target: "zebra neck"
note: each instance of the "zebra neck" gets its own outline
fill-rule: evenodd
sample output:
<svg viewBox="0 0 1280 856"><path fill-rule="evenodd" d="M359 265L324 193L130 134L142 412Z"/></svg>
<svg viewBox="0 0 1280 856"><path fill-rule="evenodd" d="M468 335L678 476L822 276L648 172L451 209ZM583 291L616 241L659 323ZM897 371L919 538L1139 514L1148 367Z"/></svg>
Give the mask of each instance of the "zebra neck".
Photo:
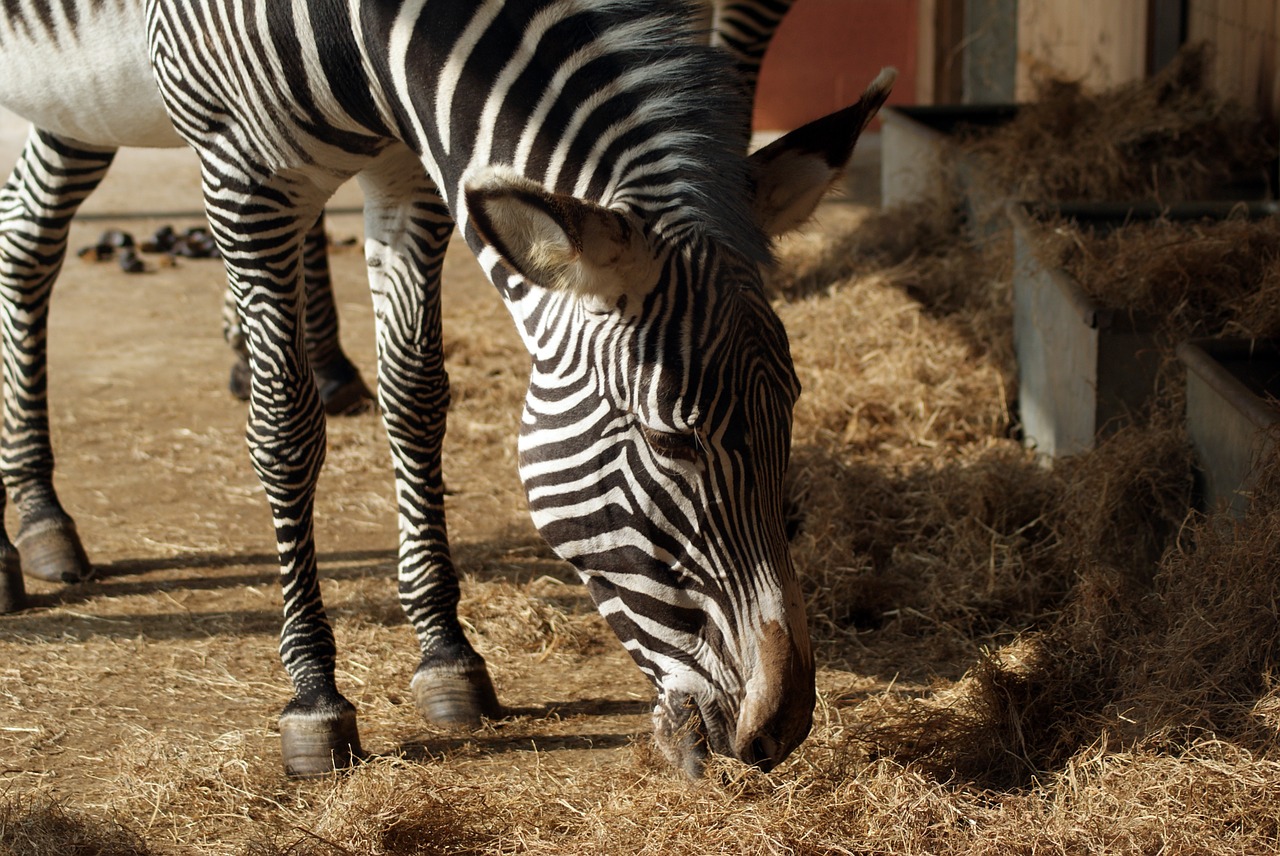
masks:
<svg viewBox="0 0 1280 856"><path fill-rule="evenodd" d="M745 159L750 108L726 53L701 43L687 3L677 0L496 0L462 3L452 0L407 0L371 28L377 5L348 0L364 10L365 42L380 41L380 49L365 49L389 112L388 121L420 156L530 344L550 305L538 289L506 273L468 225L464 188L469 178L488 167L501 164L550 190L635 214L654 236L679 243L704 237L720 242L745 259L766 262L769 250L751 215Z"/></svg>

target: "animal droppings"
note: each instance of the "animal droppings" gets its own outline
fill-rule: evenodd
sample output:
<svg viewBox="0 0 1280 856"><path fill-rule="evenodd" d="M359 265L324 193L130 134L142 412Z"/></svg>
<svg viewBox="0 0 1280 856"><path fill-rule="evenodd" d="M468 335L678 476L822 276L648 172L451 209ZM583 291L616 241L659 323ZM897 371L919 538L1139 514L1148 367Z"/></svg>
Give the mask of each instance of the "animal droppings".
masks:
<svg viewBox="0 0 1280 856"><path fill-rule="evenodd" d="M125 273L144 273L147 269L145 264L142 259L138 257L132 246L123 247L118 256L118 264Z"/></svg>
<svg viewBox="0 0 1280 856"><path fill-rule="evenodd" d="M130 233L113 229L103 232L99 240L99 244L119 248L133 247L135 244L134 238Z"/></svg>
<svg viewBox="0 0 1280 856"><path fill-rule="evenodd" d="M84 247L77 251L78 257L89 262L100 262L118 258L118 262L124 271L130 273L144 272L146 266L136 253L157 254L164 256L157 264L162 267L175 267L177 257L193 259L211 259L221 257L215 242L206 226L192 226L180 232L170 225L162 225L150 237L137 243L131 233L121 230L113 229L103 232L96 244Z"/></svg>
<svg viewBox="0 0 1280 856"><path fill-rule="evenodd" d="M109 260L115 256L115 248L108 245L96 244L83 247L77 251L77 256L83 260L88 262L95 263Z"/></svg>

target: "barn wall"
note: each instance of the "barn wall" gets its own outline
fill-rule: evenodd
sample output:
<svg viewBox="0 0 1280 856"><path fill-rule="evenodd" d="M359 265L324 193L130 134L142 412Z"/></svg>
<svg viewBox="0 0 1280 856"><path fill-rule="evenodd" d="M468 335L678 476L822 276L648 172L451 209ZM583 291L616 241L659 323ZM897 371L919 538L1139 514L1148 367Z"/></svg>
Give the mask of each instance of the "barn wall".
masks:
<svg viewBox="0 0 1280 856"><path fill-rule="evenodd" d="M1147 71L1148 33L1148 0L1076 0L1066 3L1055 0L1019 0L1017 14L1017 55L1015 97L1019 100L1031 99L1035 94L1035 81L1043 75L1080 80L1091 89L1103 89L1144 77Z"/></svg>
<svg viewBox="0 0 1280 856"><path fill-rule="evenodd" d="M900 71L890 102L909 103L915 101L917 85L917 53L920 48L918 0L796 0L780 27L765 58L756 99L755 126L757 130L790 129L854 103L884 65L893 65Z"/></svg>
<svg viewBox="0 0 1280 856"><path fill-rule="evenodd" d="M1215 44L1214 83L1219 93L1257 107L1266 115L1273 118L1280 117L1280 83L1277 79L1280 23L1280 0L1187 0L1187 33L1189 42L1208 41Z"/></svg>
<svg viewBox="0 0 1280 856"><path fill-rule="evenodd" d="M756 127L764 131L789 128L848 104L883 65L894 64L902 72L892 100L897 103L949 103L1017 99L1034 97L1034 81L1043 74L1078 79L1092 89L1103 89L1144 77L1170 59L1181 35L1180 16L1185 8L1185 38L1190 41L1208 40L1216 46L1214 80L1221 93L1257 107L1272 118L1280 118L1280 0L932 0L796 0L766 59L756 109ZM1016 48L1015 62L993 47Z"/></svg>

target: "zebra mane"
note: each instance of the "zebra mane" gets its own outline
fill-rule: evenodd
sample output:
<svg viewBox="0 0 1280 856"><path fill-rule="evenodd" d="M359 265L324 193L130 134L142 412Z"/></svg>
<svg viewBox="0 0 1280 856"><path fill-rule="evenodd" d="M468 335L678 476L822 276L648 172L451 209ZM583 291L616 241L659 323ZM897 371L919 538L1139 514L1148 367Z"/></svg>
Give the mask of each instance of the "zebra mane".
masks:
<svg viewBox="0 0 1280 856"><path fill-rule="evenodd" d="M577 0L583 10L599 15L606 25L598 35L601 50L616 58L623 68L620 84L641 103L633 118L657 129L654 148L663 152L659 161L642 159L625 170L603 203L607 205L633 204L650 189L675 200L657 210L654 228L670 241L710 238L749 260L765 265L772 259L770 244L753 218L749 167L746 155L750 137L751 106L747 92L728 53L708 45L708 33L696 27L697 3L692 0ZM636 205L653 213L653 205Z"/></svg>

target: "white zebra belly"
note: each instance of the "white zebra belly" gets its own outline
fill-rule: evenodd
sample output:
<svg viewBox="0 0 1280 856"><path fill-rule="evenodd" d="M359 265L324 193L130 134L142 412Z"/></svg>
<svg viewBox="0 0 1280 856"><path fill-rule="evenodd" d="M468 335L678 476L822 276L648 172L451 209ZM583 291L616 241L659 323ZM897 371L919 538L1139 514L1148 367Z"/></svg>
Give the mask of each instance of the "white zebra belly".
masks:
<svg viewBox="0 0 1280 856"><path fill-rule="evenodd" d="M12 20L0 23L5 31L0 37L0 105L27 119L40 128L84 143L117 146L171 147L183 145L167 115L148 62L145 27L141 5L106 3L91 12L89 3L82 3L81 16L72 35L65 20L57 23L59 38L42 40L39 26L12 28Z"/></svg>

